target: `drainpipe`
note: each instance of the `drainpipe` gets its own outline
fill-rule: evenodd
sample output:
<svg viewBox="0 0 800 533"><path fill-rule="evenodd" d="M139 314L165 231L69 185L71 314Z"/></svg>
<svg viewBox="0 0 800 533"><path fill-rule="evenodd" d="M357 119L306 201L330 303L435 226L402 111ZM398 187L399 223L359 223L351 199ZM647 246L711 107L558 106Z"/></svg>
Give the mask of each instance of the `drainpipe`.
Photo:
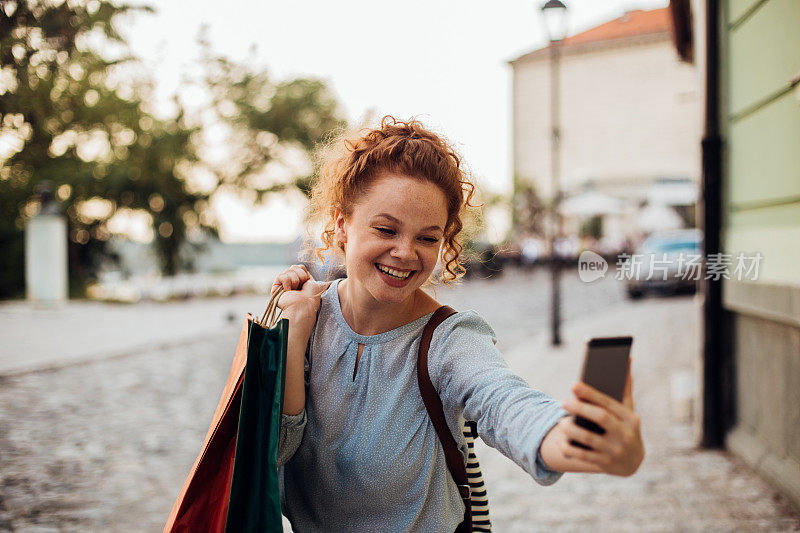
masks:
<svg viewBox="0 0 800 533"><path fill-rule="evenodd" d="M702 172L704 257L721 252L722 210L722 140L720 132L719 19L719 0L706 0L706 61L705 124L702 142ZM703 401L701 446L706 447L723 448L725 432L727 428L726 399L731 384L725 379L727 351L724 346L724 336L721 280L703 280Z"/></svg>

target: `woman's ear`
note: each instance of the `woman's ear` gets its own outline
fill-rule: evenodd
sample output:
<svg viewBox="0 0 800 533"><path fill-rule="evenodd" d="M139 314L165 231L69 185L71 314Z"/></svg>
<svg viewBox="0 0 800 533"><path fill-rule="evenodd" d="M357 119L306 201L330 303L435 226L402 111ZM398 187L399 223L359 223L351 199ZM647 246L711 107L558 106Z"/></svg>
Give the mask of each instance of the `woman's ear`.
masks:
<svg viewBox="0 0 800 533"><path fill-rule="evenodd" d="M347 228L347 223L346 218L342 212L337 210L334 215L334 236L337 242L342 243L342 244L347 242L347 236L346 232Z"/></svg>

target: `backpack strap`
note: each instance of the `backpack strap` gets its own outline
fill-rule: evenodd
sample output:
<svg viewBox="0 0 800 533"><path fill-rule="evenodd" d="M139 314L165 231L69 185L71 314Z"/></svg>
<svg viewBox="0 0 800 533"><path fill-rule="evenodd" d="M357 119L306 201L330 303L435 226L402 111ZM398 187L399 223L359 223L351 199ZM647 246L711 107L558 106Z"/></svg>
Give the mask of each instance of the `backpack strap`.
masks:
<svg viewBox="0 0 800 533"><path fill-rule="evenodd" d="M417 365L418 384L424 404L444 450L447 467L456 484L465 507L464 520L456 531L471 532L471 503L470 488L463 456L459 450L446 421L441 400L430 378L428 370L428 352L434 330L443 321L457 312L448 306L441 306L434 313L425 327L420 342Z"/></svg>

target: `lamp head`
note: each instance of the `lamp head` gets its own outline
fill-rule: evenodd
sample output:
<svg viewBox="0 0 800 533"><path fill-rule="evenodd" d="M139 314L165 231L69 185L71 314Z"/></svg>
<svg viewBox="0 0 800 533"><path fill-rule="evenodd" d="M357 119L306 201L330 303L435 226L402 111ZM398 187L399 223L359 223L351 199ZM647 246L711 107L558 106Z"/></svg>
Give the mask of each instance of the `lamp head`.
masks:
<svg viewBox="0 0 800 533"><path fill-rule="evenodd" d="M560 41L566 37L567 29L567 6L560 0L549 0L541 6L541 10L549 42Z"/></svg>

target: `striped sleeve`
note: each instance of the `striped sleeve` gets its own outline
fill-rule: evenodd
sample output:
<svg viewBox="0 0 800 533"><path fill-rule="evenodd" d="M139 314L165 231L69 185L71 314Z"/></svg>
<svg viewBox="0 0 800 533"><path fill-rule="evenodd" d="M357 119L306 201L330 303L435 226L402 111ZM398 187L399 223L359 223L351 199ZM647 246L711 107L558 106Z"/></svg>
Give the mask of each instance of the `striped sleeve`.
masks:
<svg viewBox="0 0 800 533"><path fill-rule="evenodd" d="M491 524L489 512L489 507L488 496L481 470L474 448L474 440L471 428L465 424L464 428L463 435L467 444L468 454L466 468L470 491L472 507L471 507L473 531L484 533L491 532Z"/></svg>

